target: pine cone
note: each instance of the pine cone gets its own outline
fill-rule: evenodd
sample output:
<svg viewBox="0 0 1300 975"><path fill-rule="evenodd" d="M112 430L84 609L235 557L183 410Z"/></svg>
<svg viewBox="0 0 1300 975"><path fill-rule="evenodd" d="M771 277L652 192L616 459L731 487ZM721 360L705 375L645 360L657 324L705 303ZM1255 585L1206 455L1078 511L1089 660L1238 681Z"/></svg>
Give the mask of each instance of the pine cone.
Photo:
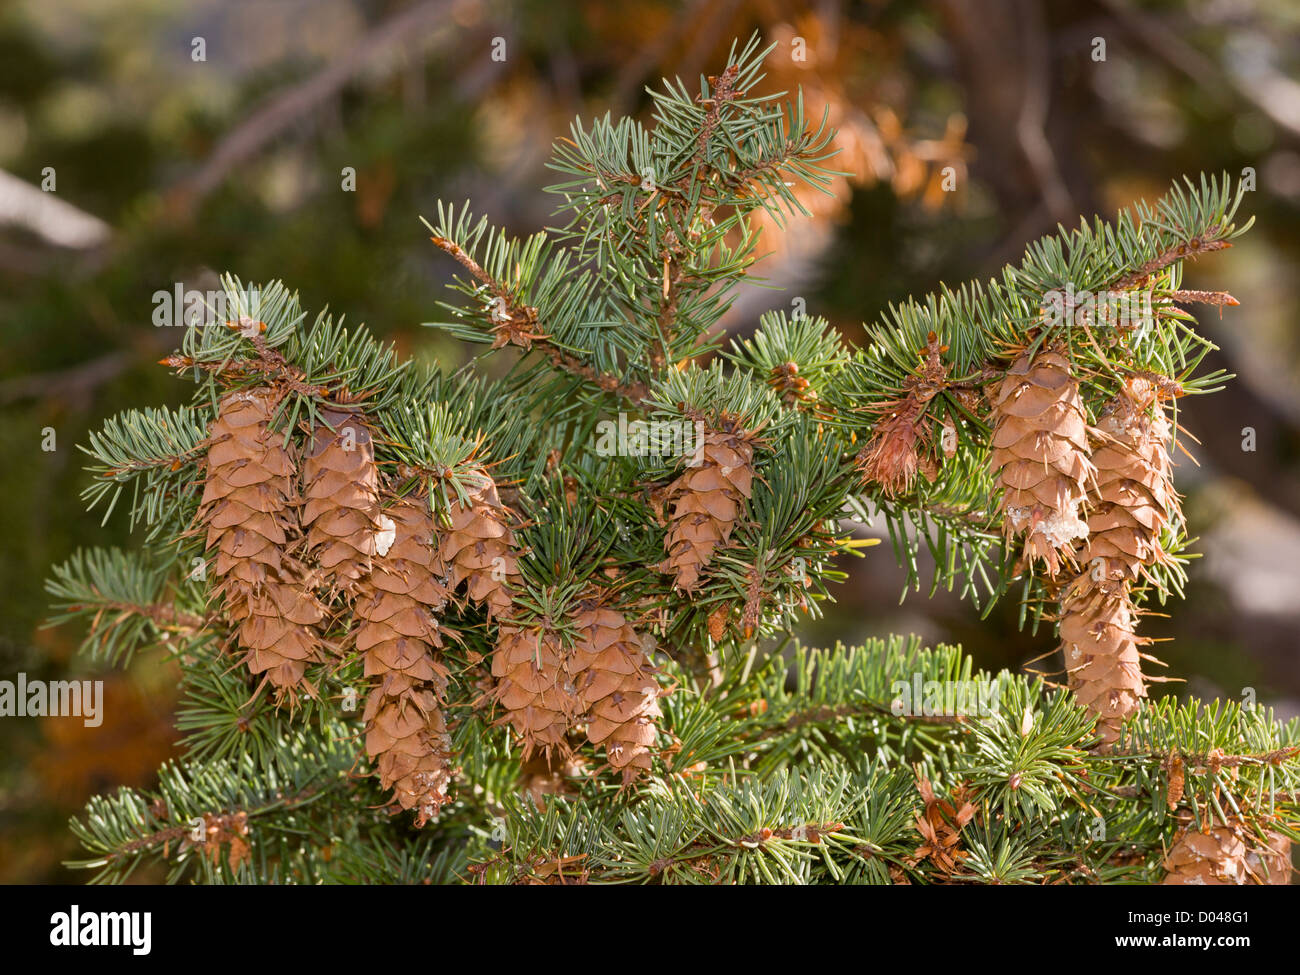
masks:
<svg viewBox="0 0 1300 975"><path fill-rule="evenodd" d="M1054 350L1019 356L992 398L993 435L990 465L1003 492L1000 506L1007 534L1025 534L1025 560L1044 559L1049 577L1057 576L1063 559L1073 560L1075 540L1088 536L1088 526L1080 516L1080 506L1085 497L1086 485L1096 472L1088 458L1086 416L1076 380L1071 376L1069 359Z"/></svg>
<svg viewBox="0 0 1300 975"><path fill-rule="evenodd" d="M672 507L669 529L665 541L667 559L658 566L661 572L676 574L675 586L689 596L697 588L702 570L710 561L717 547L729 540L744 503L752 494L754 444L751 437L742 430L734 417L723 417L719 428L705 433L697 464L690 467L668 487L666 500Z"/></svg>
<svg viewBox="0 0 1300 975"><path fill-rule="evenodd" d="M518 577L514 537L508 523L508 509L501 503L494 480L486 472L478 471L479 486L468 494L469 505L454 501L450 511L450 528L442 535L440 553L449 571L450 585L454 591L465 581L469 597L477 603L486 604L489 620L507 614L512 604L509 588Z"/></svg>
<svg viewBox="0 0 1300 975"><path fill-rule="evenodd" d="M270 389L260 388L227 393L222 399L207 441L207 475L199 511L199 523L207 525L207 547L218 551L214 569L226 617L239 625L234 640L246 651L244 663L274 687L277 699L293 702L300 687L315 692L304 679L307 664L324 660L318 626L326 612L311 590L303 565L288 554L300 535L294 512L293 480L295 469L282 435L269 430L277 399Z"/></svg>
<svg viewBox="0 0 1300 975"><path fill-rule="evenodd" d="M1116 742L1122 722L1137 710L1139 699L1147 696L1139 647L1148 642L1136 636L1137 611L1129 591L1149 566L1169 560L1160 543L1160 532L1179 511L1179 501L1172 486L1168 450L1170 428L1162 408L1151 414L1146 411L1156 398L1145 380L1132 380L1104 411L1095 433L1103 441L1091 458L1097 470L1083 570L1067 587L1062 603L1060 630L1069 682L1081 704L1097 715L1104 746Z"/></svg>
<svg viewBox="0 0 1300 975"><path fill-rule="evenodd" d="M576 689L566 668L566 654L557 634L541 628L501 625L491 663L491 672L496 681L491 697L507 712L498 723L509 723L522 741L524 762L537 750L549 760L564 760L571 752L565 736L579 708Z"/></svg>
<svg viewBox="0 0 1300 975"><path fill-rule="evenodd" d="M320 425L315 429L311 446L302 464L306 504L301 515L303 525L308 526L307 547L314 560L328 575L337 589L349 594L355 593L357 585L369 570L371 558L375 555L379 523L378 473L371 430L365 418L357 414L322 409Z"/></svg>
<svg viewBox="0 0 1300 975"><path fill-rule="evenodd" d="M359 583L354 608L356 622L355 645L363 655L365 677L379 679L369 697L365 711L367 755L376 760L382 787L393 789L393 801L403 809L416 809L416 824L421 827L447 802L451 773L450 742L440 704L447 685L448 671L434 656L444 645L444 630L435 614L446 605L448 596L432 518L426 498L402 499L379 516L381 531L379 547L368 575Z"/></svg>
<svg viewBox="0 0 1300 975"><path fill-rule="evenodd" d="M437 697L429 690L413 689L397 697L390 697L377 688L369 696L365 711L367 755L376 759L382 787L393 789L393 800L404 809L416 809L416 826L424 826L450 799L447 794L452 776L450 748L451 743Z"/></svg>
<svg viewBox="0 0 1300 975"><path fill-rule="evenodd" d="M1170 561L1160 544L1160 534L1172 519L1180 516L1180 503L1173 486L1168 446L1171 438L1171 427L1162 408L1147 412L1155 397L1146 380L1130 380L1124 391L1105 408L1095 431L1104 440L1091 457L1097 471L1093 505L1089 518L1090 536L1085 560L1092 566L1098 558L1106 560L1106 568L1132 582L1139 580L1143 567Z"/></svg>
<svg viewBox="0 0 1300 975"><path fill-rule="evenodd" d="M656 670L645 657L638 635L621 612L590 599L583 604L575 620L580 635L567 664L576 686L588 740L594 745L604 745L609 766L622 773L625 785L651 767L651 752L657 731L655 719L662 715L657 701L662 692L654 676Z"/></svg>
<svg viewBox="0 0 1300 975"><path fill-rule="evenodd" d="M1136 636L1136 610L1131 601L1126 583L1112 579L1094 580L1091 570L1086 570L1067 587L1062 603L1060 631L1069 683L1079 704L1098 716L1097 731L1102 737L1101 746L1110 746L1118 740L1121 724L1137 710L1139 700L1147 696L1146 682L1142 674L1140 645L1147 642Z"/></svg>
<svg viewBox="0 0 1300 975"><path fill-rule="evenodd" d="M1192 827L1182 834L1168 853L1164 863L1167 873L1161 885L1290 885L1292 872L1290 839L1275 831L1266 831L1266 840L1262 840L1240 820L1232 819L1225 823L1215 823L1207 833Z"/></svg>

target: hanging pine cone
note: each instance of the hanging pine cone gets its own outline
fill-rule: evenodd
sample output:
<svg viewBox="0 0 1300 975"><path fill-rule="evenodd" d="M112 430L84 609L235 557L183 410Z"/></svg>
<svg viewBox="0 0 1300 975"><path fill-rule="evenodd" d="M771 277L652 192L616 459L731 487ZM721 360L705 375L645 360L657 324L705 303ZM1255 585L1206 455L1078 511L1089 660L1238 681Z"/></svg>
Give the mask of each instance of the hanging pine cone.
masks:
<svg viewBox="0 0 1300 975"><path fill-rule="evenodd" d="M562 760L570 755L566 734L577 712L579 704L575 686L565 665L567 655L556 632L535 626L524 627L501 625L491 663L491 672L496 681L491 697L506 711L497 724L509 723L521 740L525 762L537 751L549 760Z"/></svg>
<svg viewBox="0 0 1300 975"><path fill-rule="evenodd" d="M1068 359L1055 349L1019 356L992 397L993 428L990 463L1002 492L1000 507L1008 535L1025 535L1024 556L1027 563L1042 558L1050 578L1058 574L1063 560L1073 560L1075 540L1087 537L1088 529L1079 512L1094 469L1088 458L1086 418L1076 379L1072 376Z"/></svg>
<svg viewBox="0 0 1300 975"><path fill-rule="evenodd" d="M1160 535L1171 520L1181 517L1180 501L1173 487L1169 446L1172 430L1162 407L1156 406L1153 414L1149 409L1156 401L1155 392L1146 380L1135 379L1105 408L1095 431L1102 441L1091 457L1097 472L1089 522L1090 533L1086 559L1092 565L1097 558L1106 560L1108 568L1132 582L1137 581L1143 567L1171 561L1160 545Z"/></svg>
<svg viewBox="0 0 1300 975"><path fill-rule="evenodd" d="M1140 645L1147 642L1136 636L1136 610L1131 601L1126 583L1111 579L1095 579L1088 569L1069 585L1062 600L1060 631L1069 683L1079 704L1097 716L1097 731L1102 737L1101 746L1108 746L1117 742L1123 722L1137 710L1139 700L1147 696L1146 680L1142 674Z"/></svg>
<svg viewBox="0 0 1300 975"><path fill-rule="evenodd" d="M316 628L326 614L323 606L312 592L303 565L289 554L300 538L294 511L293 477L296 471L281 434L270 431L277 398L269 388L228 392L222 399L207 441L207 477L200 505L199 522L207 526L207 549L218 549L214 572L220 581L216 589L228 620L239 623L234 639L246 652L244 659L249 671L272 685L279 700L295 701L298 689L315 690L304 679L307 664L324 660L321 637Z"/></svg>
<svg viewBox="0 0 1300 975"><path fill-rule="evenodd" d="M468 504L454 500L449 513L451 526L441 535L440 554L449 571L450 585L453 591L465 581L468 594L473 601L486 605L490 620L507 614L511 605L510 587L518 577L514 537L509 525L509 511L500 501L495 483L486 471L477 471L472 477L479 483L467 493Z"/></svg>
<svg viewBox="0 0 1300 975"><path fill-rule="evenodd" d="M710 562L716 548L729 540L743 506L752 493L754 445L752 435L743 430L738 418L723 414L716 429L707 430L693 464L667 488L666 503L672 506L669 529L665 541L667 557L658 567L661 572L676 574L675 586L689 596L698 586L702 569Z"/></svg>
<svg viewBox="0 0 1300 975"><path fill-rule="evenodd" d="M301 515L302 524L307 528L307 547L314 561L338 589L350 595L369 570L371 558L375 555L379 513L378 478L372 432L365 418L359 414L323 409L309 449L302 463L305 505Z"/></svg>
<svg viewBox="0 0 1300 975"><path fill-rule="evenodd" d="M436 614L449 599L436 543L434 522L426 498L399 500L379 518L382 530L370 573L360 582L354 606L356 647L363 655L365 676L379 680L369 695L364 713L366 752L377 764L381 787L393 790L393 801L402 808L417 810L416 825L423 826L449 799L447 793L452 774L449 737L441 707L449 672L435 655L443 646L445 633Z"/></svg>
<svg viewBox="0 0 1300 975"><path fill-rule="evenodd" d="M1097 470L1083 570L1068 586L1062 600L1060 630L1069 682L1080 704L1097 715L1103 746L1116 742L1122 722L1137 710L1139 699L1147 696L1146 680L1142 674L1140 646L1150 642L1136 636L1137 610L1130 597L1131 586L1143 576L1146 567L1169 560L1160 543L1161 531L1179 512L1178 498L1172 487L1168 449L1170 427L1161 408L1148 412L1156 397L1145 380L1132 380L1104 411L1094 434L1103 441L1091 458Z"/></svg>
<svg viewBox="0 0 1300 975"><path fill-rule="evenodd" d="M662 715L657 701L662 692L654 676L656 670L646 658L637 633L621 612L601 604L594 598L583 601L575 620L580 636L566 664L576 687L588 739L592 744L604 746L609 766L622 773L625 785L651 768L651 748L657 735L656 719Z"/></svg>
<svg viewBox="0 0 1300 975"><path fill-rule="evenodd" d="M1167 871L1161 885L1290 885L1292 872L1291 842L1284 834L1269 830L1265 832L1266 839L1262 840L1240 820L1232 819L1225 823L1215 823L1207 833L1192 826L1178 838L1166 857L1164 865Z"/></svg>

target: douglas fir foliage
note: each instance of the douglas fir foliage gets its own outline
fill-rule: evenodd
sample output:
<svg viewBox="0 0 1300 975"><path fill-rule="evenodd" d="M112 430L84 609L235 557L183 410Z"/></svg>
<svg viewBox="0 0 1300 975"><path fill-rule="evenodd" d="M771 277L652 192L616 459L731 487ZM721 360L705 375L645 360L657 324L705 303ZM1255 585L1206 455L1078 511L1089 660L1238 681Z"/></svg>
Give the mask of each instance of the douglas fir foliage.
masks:
<svg viewBox="0 0 1300 975"><path fill-rule="evenodd" d="M847 349L823 319L766 314L754 336L723 349L715 327L756 258L758 210L778 226L798 214L794 183L827 184L834 134L760 88L762 53L751 43L694 96L679 83L656 95L653 126L603 117L555 144L562 228L511 240L464 210L439 205L431 239L460 274L442 327L509 363L498 381L397 361L391 349L323 314L310 321L280 283L254 289L228 277L225 325L192 326L166 364L196 385L191 405L121 414L91 438L89 503L127 514L142 536L140 549L79 551L49 581L59 619L87 618L86 653L116 663L152 646L181 665L183 756L161 769L158 788L96 797L73 827L99 880L122 881L142 864L161 864L170 880L293 882L1287 883L1295 828L1300 727L1251 706L1147 699L1142 607L1181 590L1186 531L1170 476L1179 397L1207 392L1227 377L1195 373L1209 346L1182 305L1231 297L1179 290L1182 261L1231 245L1242 195L1221 178L1175 185L1163 199L1037 242L996 280L901 303L870 328L866 347ZM935 556L934 585L956 586L977 605L1016 599L1027 621L1058 624L1061 654L1043 677L978 672L960 650L895 638L813 652L792 642L792 628L832 597L839 559L861 554L853 519L884 525L916 589L920 548ZM930 687L979 687L980 708L934 707Z"/></svg>

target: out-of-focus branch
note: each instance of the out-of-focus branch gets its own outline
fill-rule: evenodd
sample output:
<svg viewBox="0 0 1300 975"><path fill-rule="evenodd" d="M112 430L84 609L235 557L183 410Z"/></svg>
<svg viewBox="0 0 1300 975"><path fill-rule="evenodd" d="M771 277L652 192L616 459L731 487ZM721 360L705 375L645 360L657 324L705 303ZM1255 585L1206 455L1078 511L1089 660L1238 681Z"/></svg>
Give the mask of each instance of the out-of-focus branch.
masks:
<svg viewBox="0 0 1300 975"><path fill-rule="evenodd" d="M1295 96L1300 90L1300 85L1277 72L1263 69L1256 73L1255 82L1238 72L1225 71L1219 63L1184 40L1168 25L1150 14L1134 9L1124 0L1100 0L1128 34L1150 54L1203 88L1229 88L1293 137L1300 137L1300 113L1295 106Z"/></svg>
<svg viewBox="0 0 1300 975"><path fill-rule="evenodd" d="M317 107L334 95L368 63L401 46L409 45L413 36L440 21L452 6L451 0L427 0L389 18L364 35L354 46L329 62L327 66L309 78L275 95L226 135L199 170L172 188L170 200L177 213L189 213L198 202L220 184L233 169L253 156L294 121Z"/></svg>
<svg viewBox="0 0 1300 975"><path fill-rule="evenodd" d="M118 350L69 369L28 375L0 382L0 406L24 399L34 398L77 403L84 402L96 388L119 375L131 365L134 356Z"/></svg>
<svg viewBox="0 0 1300 975"><path fill-rule="evenodd" d="M58 198L55 193L46 192L4 171L0 171L0 223L20 226L35 234L50 245L81 250L94 248L107 243L111 236L111 228L102 220Z"/></svg>
<svg viewBox="0 0 1300 975"><path fill-rule="evenodd" d="M1054 153L1045 133L1051 87L1049 59L1050 41L1043 22L1042 12L1035 0L1019 0L1018 6L1025 38L1022 49L1025 53L1025 70L1022 79L1022 102L1016 128L1017 138L1021 151L1035 178L1045 206L1055 223L1070 224L1073 220L1074 203L1062 177Z"/></svg>

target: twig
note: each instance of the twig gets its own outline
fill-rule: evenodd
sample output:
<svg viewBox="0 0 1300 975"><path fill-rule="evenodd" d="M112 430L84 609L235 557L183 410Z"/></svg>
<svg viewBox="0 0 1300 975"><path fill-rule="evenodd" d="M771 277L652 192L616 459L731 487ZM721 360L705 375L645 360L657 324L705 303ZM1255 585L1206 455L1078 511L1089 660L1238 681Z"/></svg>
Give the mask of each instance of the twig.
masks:
<svg viewBox="0 0 1300 975"><path fill-rule="evenodd" d="M1049 65L1049 43L1037 0L1023 0L1018 4L1028 36L1023 48L1026 53L1022 103L1016 126L1017 141L1038 185L1045 206L1055 221L1065 223L1070 220L1074 211L1074 203L1062 177L1054 153L1045 133L1050 90Z"/></svg>
<svg viewBox="0 0 1300 975"><path fill-rule="evenodd" d="M89 361L70 369L45 372L8 380L0 384L0 405L28 398L41 398L58 401L82 401L97 387L121 374L131 365L132 357L125 352L117 351Z"/></svg>
<svg viewBox="0 0 1300 975"><path fill-rule="evenodd" d="M1215 227L1203 235L1169 249L1123 276L1110 286L1110 291L1120 291L1131 288L1151 275L1180 260L1194 258L1202 254L1229 248L1231 243L1217 239L1218 235L1223 232L1223 227Z"/></svg>
<svg viewBox="0 0 1300 975"><path fill-rule="evenodd" d="M554 366L638 405L649 397L649 387L641 382L624 382L609 373L601 373L574 355L551 343L550 337L535 330L538 324L537 309L518 302L514 295L500 282L495 279L457 243L435 234L431 239L433 243L463 266L477 281L486 287L505 304L510 319L494 327L497 337L494 348L509 344L519 345L526 351L531 350L534 344L545 345L545 354Z"/></svg>

